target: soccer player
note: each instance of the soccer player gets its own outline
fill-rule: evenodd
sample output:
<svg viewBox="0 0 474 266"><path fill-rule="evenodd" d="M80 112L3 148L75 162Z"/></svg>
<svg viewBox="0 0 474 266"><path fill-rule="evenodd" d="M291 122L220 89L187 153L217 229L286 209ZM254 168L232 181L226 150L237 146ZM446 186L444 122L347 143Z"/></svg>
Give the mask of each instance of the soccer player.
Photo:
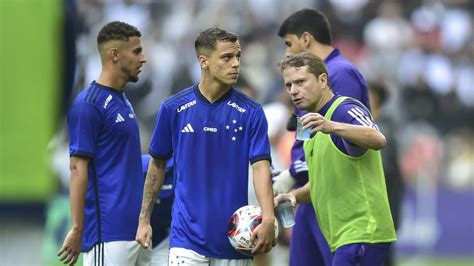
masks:
<svg viewBox="0 0 474 266"><path fill-rule="evenodd" d="M256 243L256 247L250 251L255 254L268 252L275 243L274 234L274 216L270 175L270 148L267 133L267 123L261 106L242 93L232 87L239 75L241 50L238 38L235 34L216 28L210 28L200 33L195 42L195 50L201 69L201 78L200 82L167 99L161 106L151 140L149 152L152 157L146 179L137 237L137 241L146 247L151 236L150 215L154 200L163 180L167 160L173 157L175 168L175 200L172 213L169 264L200 265L251 265L251 259L232 248L227 237L227 229L230 218L234 211L248 203L248 168L249 162L253 168L254 186L263 214L263 221L255 230L251 240Z"/></svg>
<svg viewBox="0 0 474 266"><path fill-rule="evenodd" d="M98 32L97 41L102 64L102 70L97 81L93 82L75 98L68 113L69 144L71 176L70 195L72 218L72 227L66 237L58 255L61 261L67 264L74 264L77 260L80 251L84 252L84 265L146 265L150 263L151 250L142 248L134 239L140 210L140 198L144 185L141 164L139 130L134 111L123 90L128 81L136 82L141 68L146 61L140 40L141 34L135 27L125 23L116 21L107 24Z"/></svg>
<svg viewBox="0 0 474 266"><path fill-rule="evenodd" d="M329 82L334 93L344 96L349 96L360 101L369 109L368 91L363 77L357 68L342 55L339 50L331 45L332 39L330 25L325 15L321 11L310 9L303 9L292 14L281 24L278 34L284 41L287 47L286 54L290 55L305 51L324 59L329 72ZM332 265L332 254L320 230L312 206L308 204L300 204L296 210L295 218L296 223L293 228L290 246L290 265L294 266L315 265ZM288 192L294 185L303 186L308 180L308 170L303 150L303 141L295 140L291 153L291 164L289 168L274 178L273 190L275 194ZM306 112L297 108L295 112L296 116L303 116Z"/></svg>
<svg viewBox="0 0 474 266"><path fill-rule="evenodd" d="M275 198L275 204L285 201L290 201L294 204L304 202L312 202L319 224L332 252L334 252L333 265L382 265L391 242L397 240L388 202L380 151L386 144L386 139L372 119L369 110L360 102L349 97L338 96L333 93L328 82L328 72L322 60L310 53L304 52L287 58L280 63L285 86L297 108L310 112L302 117L303 128L311 128L312 138L304 143L304 149L308 165L310 183L288 194L281 194Z"/></svg>
<svg viewBox="0 0 474 266"><path fill-rule="evenodd" d="M174 197L174 183L173 176L174 172L173 167L173 160L168 160L166 167L166 172L164 181L151 215L151 224L153 229L152 242L152 252L151 265L156 266L167 265L168 261L169 245L169 233L171 222L171 213ZM145 180L151 157L148 153L142 156L142 169L143 177Z"/></svg>

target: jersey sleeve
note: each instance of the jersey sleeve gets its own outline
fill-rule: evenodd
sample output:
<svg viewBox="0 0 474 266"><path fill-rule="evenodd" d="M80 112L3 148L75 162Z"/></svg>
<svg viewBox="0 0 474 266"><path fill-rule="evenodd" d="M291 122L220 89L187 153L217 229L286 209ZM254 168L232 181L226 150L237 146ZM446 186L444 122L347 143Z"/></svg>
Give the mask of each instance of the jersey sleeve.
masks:
<svg viewBox="0 0 474 266"><path fill-rule="evenodd" d="M69 150L70 156L79 156L92 158L96 152L96 145L100 129L101 129L101 114L97 107L90 103L74 103L68 113L67 121L69 134Z"/></svg>
<svg viewBox="0 0 474 266"><path fill-rule="evenodd" d="M267 120L261 106L254 112L251 123L250 138L249 156L249 160L251 164L261 160L267 160L271 161L270 150L270 146L267 131L268 133L268 127Z"/></svg>
<svg viewBox="0 0 474 266"><path fill-rule="evenodd" d="M149 154L155 158L162 160L167 160L171 158L173 152L172 147L172 142L170 114L165 102L163 103L158 114L156 121L154 130L151 138L149 150Z"/></svg>
<svg viewBox="0 0 474 266"><path fill-rule="evenodd" d="M379 130L378 126L373 120L371 116L369 111L359 102L349 100L341 105L337 108L337 121L349 124L364 126L373 128ZM342 138L341 137L333 136L333 140L336 144L337 147L339 141L343 144L346 151L345 153L351 156L359 156L363 154L367 149L358 146L353 143ZM340 140L336 139L340 137Z"/></svg>
<svg viewBox="0 0 474 266"><path fill-rule="evenodd" d="M300 182L306 182L308 179L308 169L305 157L303 146L303 141L297 140L295 138L295 142L293 144L291 151L291 163L289 169L290 175Z"/></svg>
<svg viewBox="0 0 474 266"><path fill-rule="evenodd" d="M342 122L351 124L356 125L360 125L375 128L373 129L379 130L378 126L376 124L373 120L368 110L360 105L360 104L353 103L349 103L341 106L341 111L342 111L344 115L344 119Z"/></svg>

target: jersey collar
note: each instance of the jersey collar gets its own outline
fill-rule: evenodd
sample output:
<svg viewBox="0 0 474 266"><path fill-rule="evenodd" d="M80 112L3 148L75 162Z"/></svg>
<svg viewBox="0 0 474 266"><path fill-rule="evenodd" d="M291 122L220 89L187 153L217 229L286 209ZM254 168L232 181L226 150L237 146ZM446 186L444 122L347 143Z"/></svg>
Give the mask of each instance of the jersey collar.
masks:
<svg viewBox="0 0 474 266"><path fill-rule="evenodd" d="M199 100L207 104L219 104L226 101L228 99L229 99L232 94L234 90L235 89L231 86L229 91L219 98L219 99L212 103L207 100L201 93L198 87L199 83L197 84L195 84L193 89L196 96Z"/></svg>
<svg viewBox="0 0 474 266"><path fill-rule="evenodd" d="M338 48L334 48L331 52L324 60L325 64L326 63L332 59L339 56L340 54L340 50Z"/></svg>

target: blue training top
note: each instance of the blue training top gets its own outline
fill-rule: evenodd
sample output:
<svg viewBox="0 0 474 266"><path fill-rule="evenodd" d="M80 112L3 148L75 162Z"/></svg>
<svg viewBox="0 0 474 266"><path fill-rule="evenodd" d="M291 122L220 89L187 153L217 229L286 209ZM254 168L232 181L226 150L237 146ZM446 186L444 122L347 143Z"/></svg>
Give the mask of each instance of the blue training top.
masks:
<svg viewBox="0 0 474 266"><path fill-rule="evenodd" d="M133 109L123 92L92 82L88 88L78 94L71 106L68 115L68 124L70 147L70 156L89 157L87 192L84 213L84 227L82 245L82 252L90 250L97 243L101 242L135 240L144 184L142 172L139 133L139 129Z"/></svg>
<svg viewBox="0 0 474 266"><path fill-rule="evenodd" d="M270 160L270 148L267 132L267 122L261 106L242 93L232 87L227 93L214 103L210 103L200 92L197 84L167 99L162 105L156 121L149 152L153 157L164 160L170 159L172 155L175 161L175 200L172 215L173 219L171 228L170 247L179 247L189 249L208 257L226 259L241 259L248 258L234 250L227 239L227 229L230 218L234 211L248 203L248 164L263 160Z"/></svg>
<svg viewBox="0 0 474 266"><path fill-rule="evenodd" d="M339 49L335 48L324 60L328 71L330 87L336 95L344 96L348 96L361 102L367 108L370 110L368 91L365 80L359 70L340 53ZM290 174L298 180L298 185L304 185L308 180L308 169L307 167L303 149L303 141L295 140L291 152L291 157ZM308 112L295 108L295 112L297 116L302 116Z"/></svg>

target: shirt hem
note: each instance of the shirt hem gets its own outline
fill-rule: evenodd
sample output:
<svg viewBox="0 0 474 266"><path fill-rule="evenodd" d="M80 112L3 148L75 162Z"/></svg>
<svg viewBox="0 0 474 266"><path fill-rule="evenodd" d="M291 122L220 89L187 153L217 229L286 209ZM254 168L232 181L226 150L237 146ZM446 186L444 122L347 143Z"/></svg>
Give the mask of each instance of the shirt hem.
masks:
<svg viewBox="0 0 474 266"><path fill-rule="evenodd" d="M151 150L149 150L149 153L153 158L161 160L169 160L172 156L172 154L160 154L156 153Z"/></svg>
<svg viewBox="0 0 474 266"><path fill-rule="evenodd" d="M250 162L250 164L254 164L256 162L263 160L267 160L271 162L271 156L267 154L262 154L264 155L259 155L254 157L249 160Z"/></svg>
<svg viewBox="0 0 474 266"><path fill-rule="evenodd" d="M391 239L372 240L357 239L359 240L351 240L340 243L336 245L333 246L335 247L330 246L331 252L334 252L339 248L346 245L353 244L363 243L374 244L391 243L396 241L397 239L398 238L393 238Z"/></svg>
<svg viewBox="0 0 474 266"><path fill-rule="evenodd" d="M124 237L122 236L118 236L116 237L102 238L102 242L99 242L99 240L96 240L92 245L85 247L84 246L82 250L81 248L81 252L87 252L91 250L95 245L99 243L103 243L117 241L135 241L135 236L131 237L131 236Z"/></svg>
<svg viewBox="0 0 474 266"><path fill-rule="evenodd" d="M199 249L198 247L184 244L173 244L172 246L171 242L169 248L183 248L192 250L197 253L206 257L211 258L221 259L232 260L242 260L251 259L251 257L245 256L243 255L229 256L212 254L203 250Z"/></svg>

